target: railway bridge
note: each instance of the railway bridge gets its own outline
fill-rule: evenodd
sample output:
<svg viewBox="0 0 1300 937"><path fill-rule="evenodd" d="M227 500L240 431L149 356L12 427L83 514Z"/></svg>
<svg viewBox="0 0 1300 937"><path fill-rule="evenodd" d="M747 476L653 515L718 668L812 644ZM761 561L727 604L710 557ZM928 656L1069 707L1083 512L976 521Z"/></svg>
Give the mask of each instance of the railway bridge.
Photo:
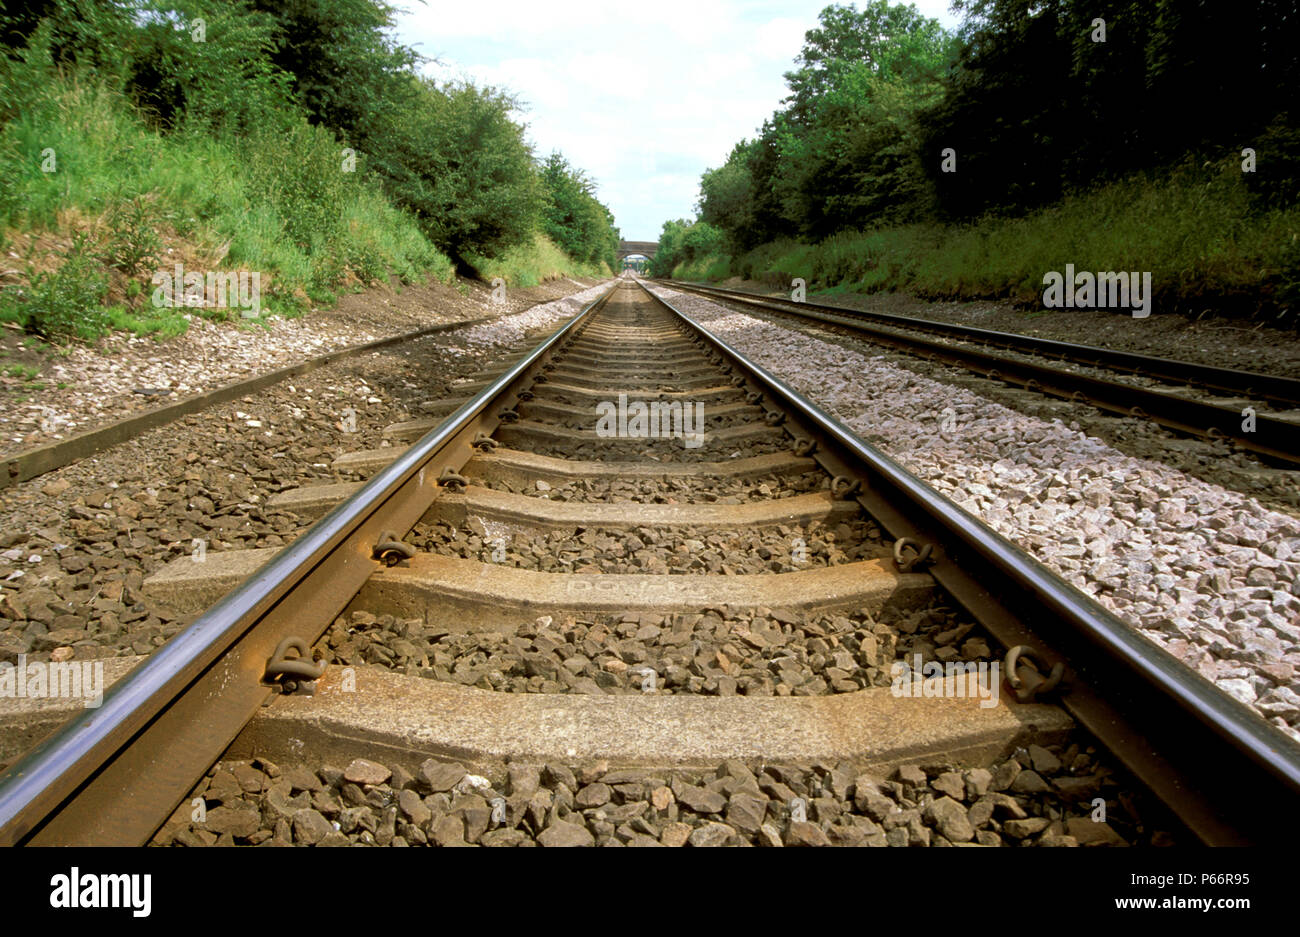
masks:
<svg viewBox="0 0 1300 937"><path fill-rule="evenodd" d="M653 258L657 250L658 242L647 242L620 240L618 254L620 260L633 255L642 255L648 258Z"/></svg>

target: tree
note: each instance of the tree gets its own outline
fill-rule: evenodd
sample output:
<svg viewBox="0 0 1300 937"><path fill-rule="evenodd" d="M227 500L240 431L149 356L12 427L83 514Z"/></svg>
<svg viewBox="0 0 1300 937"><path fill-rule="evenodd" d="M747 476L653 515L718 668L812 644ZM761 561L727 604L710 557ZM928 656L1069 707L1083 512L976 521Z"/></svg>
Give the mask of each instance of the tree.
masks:
<svg viewBox="0 0 1300 937"><path fill-rule="evenodd" d="M573 258L586 263L605 263L612 268L617 260L618 234L613 225L613 215L595 198L595 185L582 171L571 166L561 153L553 152L541 166L540 177L543 195L542 219L543 231Z"/></svg>
<svg viewBox="0 0 1300 937"><path fill-rule="evenodd" d="M375 135L392 115L415 105L410 82L411 68L422 59L411 49L390 40L384 31L393 28L395 8L382 0L247 0L250 7L270 17L274 24L274 45L269 58L275 67L291 77L293 94L312 122L335 129L345 139L363 148L378 149L384 142Z"/></svg>
<svg viewBox="0 0 1300 937"><path fill-rule="evenodd" d="M710 256L721 254L725 246L725 237L722 231L704 222L679 219L664 223L655 255L650 262L651 276L668 277L679 264L687 263Z"/></svg>
<svg viewBox="0 0 1300 937"><path fill-rule="evenodd" d="M749 164L753 145L746 139L734 146L727 160L720 168L705 171L701 180L701 194L699 205L700 219L724 232L732 250L745 250L755 245L750 242L754 228L754 205L753 178Z"/></svg>
<svg viewBox="0 0 1300 937"><path fill-rule="evenodd" d="M786 99L791 117L799 123L813 120L819 100L830 91L843 86L847 72L863 69L885 80L932 81L939 77L951 54L953 40L937 20L925 17L914 5L892 5L886 0L870 0L860 12L854 4L827 6L819 16L820 26L806 32L804 45L796 60L798 68L785 74L791 93Z"/></svg>
<svg viewBox="0 0 1300 937"><path fill-rule="evenodd" d="M884 0L872 0L861 12L853 6L830 5L820 14L818 27L808 31L794 70L785 74L791 91L783 108L764 123L758 139L737 144L723 166L705 173L701 182L700 219L725 231L731 249L744 251L781 235L821 238L843 229L891 220L904 220L930 211L934 192L920 166L920 132L916 116L942 96L941 78L954 54L954 40L937 21L921 15L914 6L892 6Z"/></svg>
<svg viewBox="0 0 1300 937"><path fill-rule="evenodd" d="M386 117L381 132L390 146L369 155L370 165L385 178L388 190L397 203L411 211L434 244L463 268L469 268L469 254L494 256L527 240L540 222L541 193L530 150L524 139L524 128L508 118L516 101L505 92L460 81L441 85L428 78L413 79L417 106Z"/></svg>
<svg viewBox="0 0 1300 937"><path fill-rule="evenodd" d="M270 61L274 43L274 23L270 17L240 4L222 3L215 0L148 0L140 5L138 27L125 39L122 53L126 60L126 89L138 106L163 128L175 129L185 124L212 128L224 126L239 134L254 128L273 131L293 123L288 77ZM203 21L204 41L194 41L192 30Z"/></svg>

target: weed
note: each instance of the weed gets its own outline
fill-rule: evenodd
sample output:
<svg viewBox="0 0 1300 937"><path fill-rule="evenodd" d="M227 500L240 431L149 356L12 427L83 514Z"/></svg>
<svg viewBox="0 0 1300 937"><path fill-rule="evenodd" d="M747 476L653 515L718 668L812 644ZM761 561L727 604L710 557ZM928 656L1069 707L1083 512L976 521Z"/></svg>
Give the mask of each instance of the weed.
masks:
<svg viewBox="0 0 1300 937"><path fill-rule="evenodd" d="M108 242L101 256L105 263L132 277L158 266L163 246L156 229L158 217L142 197L138 196L128 200L117 202L110 211L108 217L110 232Z"/></svg>
<svg viewBox="0 0 1300 937"><path fill-rule="evenodd" d="M184 334L190 323L183 312L186 307L161 307L143 306L138 310L134 311L119 303L106 310L108 324L114 329L129 331L142 336L150 336L160 340Z"/></svg>
<svg viewBox="0 0 1300 937"><path fill-rule="evenodd" d="M77 233L62 265L57 270L32 273L29 288L9 287L0 297L0 309L5 313L1 317L20 322L26 330L52 342L62 342L72 339L91 340L102 334L106 323L102 305L108 286L108 278L100 264L88 234Z"/></svg>

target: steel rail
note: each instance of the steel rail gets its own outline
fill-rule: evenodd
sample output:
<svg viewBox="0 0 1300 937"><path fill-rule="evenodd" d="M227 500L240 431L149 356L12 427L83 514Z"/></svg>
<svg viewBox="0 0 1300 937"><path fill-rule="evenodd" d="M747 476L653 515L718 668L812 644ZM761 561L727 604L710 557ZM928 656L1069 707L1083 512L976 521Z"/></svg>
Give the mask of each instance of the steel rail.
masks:
<svg viewBox="0 0 1300 937"><path fill-rule="evenodd" d="M839 420L713 334L705 326L646 289L657 300L725 356L781 411L794 416L820 445L813 455L831 472L862 481L861 504L893 536L920 537L936 546L931 574L1006 647L1029 643L1049 666L1059 660L1069 667L1062 705L1207 844L1229 845L1276 840L1283 828L1300 833L1300 818L1292 812L1260 811L1271 796L1291 804L1300 792L1300 746L1267 724L1257 713L1225 694L973 516L964 511L877 448L861 440Z"/></svg>
<svg viewBox="0 0 1300 937"><path fill-rule="evenodd" d="M99 845L143 844L153 834L275 690L265 679L266 664L279 642L297 636L312 645L380 563L371 552L383 530L407 533L437 496L437 473L445 466L460 468L471 455L474 435L498 425L496 403L523 389L558 348L568 343L614 292L612 286L343 502L110 689L99 708L80 713L0 775L0 844Z"/></svg>
<svg viewBox="0 0 1300 937"><path fill-rule="evenodd" d="M1086 403L1109 412L1149 420L1179 433L1214 439L1227 438L1251 453L1292 466L1300 466L1300 423L1256 413L1253 431L1243 428L1243 413L1237 409L1120 381L1094 377L961 346L895 332L866 323L802 308L805 304L790 303L791 309L763 299L720 297L691 286L690 290L710 298L750 305L768 311L821 321L868 335L872 341L890 344L912 354L921 349L927 357L965 368L995 380L1011 382L1039 392Z"/></svg>
<svg viewBox="0 0 1300 937"><path fill-rule="evenodd" d="M741 302L774 304L794 312L812 310L844 317L852 322L865 320L1023 351L1087 366L1104 367L1168 381L1183 382L1226 393L1283 404L1289 408L1300 407L1300 379L1200 364L1188 361L956 324L889 313L860 310L823 303L798 302L780 297L764 296L692 282L659 281L676 288Z"/></svg>

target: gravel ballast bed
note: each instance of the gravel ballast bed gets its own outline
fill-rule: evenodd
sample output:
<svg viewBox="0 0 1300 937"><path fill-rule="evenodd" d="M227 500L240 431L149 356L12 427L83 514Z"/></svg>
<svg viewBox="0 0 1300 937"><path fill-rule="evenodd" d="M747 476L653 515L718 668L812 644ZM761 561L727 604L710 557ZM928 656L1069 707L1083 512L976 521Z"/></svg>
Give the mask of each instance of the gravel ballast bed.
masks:
<svg viewBox="0 0 1300 937"><path fill-rule="evenodd" d="M653 285L652 289L881 447L916 474L1130 623L1135 629L1297 740L1300 732L1300 521L1262 507L1253 499L1188 476L1165 465L1124 455L1072 427L1027 416L963 389L945 385L871 356L720 308L706 300Z"/></svg>
<svg viewBox="0 0 1300 937"><path fill-rule="evenodd" d="M528 445L528 451L540 455L564 459L603 462L652 462L669 463L724 462L761 455L788 453L793 445L784 433L772 432L761 437L734 443L720 443L706 435L703 444L697 447L688 447L682 438L612 438L589 441Z"/></svg>
<svg viewBox="0 0 1300 937"><path fill-rule="evenodd" d="M184 624L153 611L141 596L142 579L174 558L192 554L196 538L207 551L283 546L304 529L297 516L264 508L267 498L283 489L342 480L329 466L337 454L381 445L383 427L409 416L421 400L446 395L447 384L499 356L530 329L550 329L604 289L600 286L501 321L432 336L331 365L227 405L220 405L144 434L97 456L0 491L0 660L84 659L151 652ZM355 431L349 431L348 410L355 419Z"/></svg>
<svg viewBox="0 0 1300 937"><path fill-rule="evenodd" d="M611 769L606 761L584 766L514 763L479 776L460 763L428 759L411 770L358 758L341 768L328 765L282 767L266 760L218 762L152 841L157 846L551 846L870 846L1077 846L1170 845L1174 837L1144 826L1127 791L1084 741L1062 746L1030 746L991 768L901 767L887 780L846 763L765 765L729 760L712 770ZM1094 797L1106 801L1106 821L1094 822ZM193 821L193 801L203 798L203 821Z"/></svg>
<svg viewBox="0 0 1300 937"><path fill-rule="evenodd" d="M630 531L589 528L541 533L473 517L460 527L444 522L417 525L405 539L419 550L537 571L630 574L713 574L740 575L787 572L891 556L875 523L860 519L828 526L815 521L804 527L785 525L737 530L718 530L701 526L668 529L642 528Z"/></svg>
<svg viewBox="0 0 1300 937"><path fill-rule="evenodd" d="M1265 412L1275 409L1265 398L1242 398L1238 395L1196 387L1190 387L1169 381L1119 369L1112 369L1052 357L1046 362L1051 366L1073 374L1129 385L1139 389L1167 391L1173 389L1182 396L1240 410L1243 399L1259 411ZM927 332L921 329L905 329L902 323L879 323L866 321L862 324L881 329L884 337L921 338L944 347L959 349L970 349L1033 365L1044 365L1044 357L1025 351L984 343L977 340ZM848 328L852 334L853 314L851 310L840 314L849 324ZM841 327L835 324L818 321L817 326ZM1159 356L1168 357L1168 349L1161 347ZM1069 341L1076 341L1081 331L1075 331ZM871 336L864 336L864 341L872 341Z"/></svg>
<svg viewBox="0 0 1300 937"><path fill-rule="evenodd" d="M480 479L472 479L475 483L512 493L568 502L629 503L691 503L738 504L792 497L821 490L829 490L830 480L823 472L817 470L797 475L785 476L768 475L751 479L741 479L706 475L686 478L667 477L652 479L583 479L556 485L544 481L525 484L498 482L490 484Z"/></svg>
<svg viewBox="0 0 1300 937"><path fill-rule="evenodd" d="M574 617L545 615L519 625L513 632L463 632L446 624L400 619L359 610L338 618L316 646L317 656L337 665L375 664L405 674L504 692L617 694L636 693L771 696L811 696L889 686L894 661L916 662L991 661L989 642L972 623L936 599L925 608L875 615L863 610L850 615L793 613L776 609L705 609L692 614Z"/></svg>
<svg viewBox="0 0 1300 937"><path fill-rule="evenodd" d="M1225 436L1217 439L1181 435L1151 420L1099 409L1085 402L1064 399L981 376L961 367L936 361L885 346L849 328L804 320L791 314L743 309L732 310L724 301L722 308L743 313L786 330L790 329L888 363L944 384L967 388L980 397L1050 423L1058 419L1132 458L1161 462L1197 479L1255 498L1263 506L1300 519L1300 490L1295 471L1263 462ZM1241 399L1229 403L1235 413L1246 403ZM1260 405L1259 412L1266 413L1272 408Z"/></svg>

